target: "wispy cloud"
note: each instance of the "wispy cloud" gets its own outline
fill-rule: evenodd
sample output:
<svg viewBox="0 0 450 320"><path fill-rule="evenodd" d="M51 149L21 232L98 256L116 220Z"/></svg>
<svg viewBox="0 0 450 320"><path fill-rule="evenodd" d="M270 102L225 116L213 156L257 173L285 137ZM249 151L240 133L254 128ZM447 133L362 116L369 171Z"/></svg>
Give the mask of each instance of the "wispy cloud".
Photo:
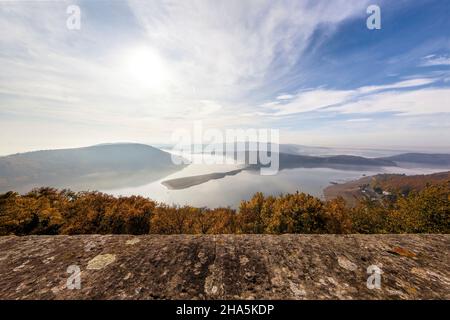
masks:
<svg viewBox="0 0 450 320"><path fill-rule="evenodd" d="M233 114L244 106L251 107L255 100L251 97L261 95L260 88L275 87L276 79L284 78L308 46L311 36L318 27L332 27L364 9L364 0L356 6L340 0L330 5L328 1L233 1L218 3L210 1L176 1L154 2L129 1L128 5L133 17L144 32L140 37L130 36L125 47L113 42L112 35L97 31L95 23L90 20L90 12L84 1L80 2L84 19L80 32L66 30L65 25L67 2L6 3L2 5L1 20L1 45L5 50L0 60L2 71L0 81L2 94L17 97L17 103L2 107L4 112L9 108L25 107L32 114L34 109L21 102L24 97L33 98L42 106L60 103L59 109L51 111L55 114L67 112L72 118L78 108L81 118L87 109L106 110L105 119L110 119L114 111L129 113L129 108L139 108L139 117L143 114L154 117L190 116L197 110L205 110L205 100L210 104L226 106L209 108L208 114L219 112ZM136 60L136 56L152 51L157 57L157 65L137 66L138 72L153 75L155 66L164 66L158 77L145 76L135 77L126 70L127 60ZM90 53L93 40L104 44L105 37L114 43L108 43L110 51L98 50ZM162 75L166 84L160 90L147 86L145 82L162 82ZM105 10L114 10L110 6L105 6Z"/></svg>
<svg viewBox="0 0 450 320"><path fill-rule="evenodd" d="M435 90L431 89L418 89L418 87L423 87L431 85L440 79L435 78L417 78L402 81L390 84L369 86L362 87L351 90L331 90L320 88L303 91L295 95L286 96L286 99L279 99L266 103L262 107L267 110L259 114L274 116L287 116L295 114L314 111L346 113L365 113L388 112L408 114L450 112L446 103L444 103L450 94L450 89L439 89ZM399 89L411 89L407 91L399 91Z"/></svg>
<svg viewBox="0 0 450 320"><path fill-rule="evenodd" d="M288 103L280 103L276 102L265 106L269 106L274 112L268 113L268 115L281 116L285 116L298 113L314 111L327 107L345 102L353 96L354 92L350 91L329 90L323 89L318 89L314 90L310 90L302 92L293 97Z"/></svg>
<svg viewBox="0 0 450 320"><path fill-rule="evenodd" d="M345 120L348 122L368 122L373 120L370 118L353 118L355 119L351 119Z"/></svg>
<svg viewBox="0 0 450 320"><path fill-rule="evenodd" d="M366 113L376 113L387 112L404 115L417 115L426 114L447 113L450 111L448 101L450 101L450 89L429 88L425 89L401 92L387 92L375 94L356 101L352 102L333 108L333 110L342 113L353 113L357 114Z"/></svg>
<svg viewBox="0 0 450 320"><path fill-rule="evenodd" d="M450 55L438 55L432 54L434 55L429 55L423 58L423 63L422 61L421 66L450 66Z"/></svg>
<svg viewBox="0 0 450 320"><path fill-rule="evenodd" d="M374 86L370 86L362 87L358 89L358 92L362 94L369 93L386 90L393 89L413 88L428 85L433 83L437 81L437 79L435 78L414 78L416 79L411 79L394 83L393 84L389 84Z"/></svg>
<svg viewBox="0 0 450 320"><path fill-rule="evenodd" d="M319 27L333 29L338 24L364 10L365 1L360 1L357 5L341 0L332 2L326 1L228 1L219 3L212 1L177 1L148 3L130 0L129 4L138 21L147 32L148 42L164 56L174 56L178 58L173 63L177 79L183 79L176 83L179 94L183 94L188 98L195 98L190 95L191 87L196 88L196 94L212 100L227 101L240 105L242 101L255 102L254 98L261 95L261 88L265 89L264 95L276 92L278 79L285 81L309 44L314 33Z"/></svg>

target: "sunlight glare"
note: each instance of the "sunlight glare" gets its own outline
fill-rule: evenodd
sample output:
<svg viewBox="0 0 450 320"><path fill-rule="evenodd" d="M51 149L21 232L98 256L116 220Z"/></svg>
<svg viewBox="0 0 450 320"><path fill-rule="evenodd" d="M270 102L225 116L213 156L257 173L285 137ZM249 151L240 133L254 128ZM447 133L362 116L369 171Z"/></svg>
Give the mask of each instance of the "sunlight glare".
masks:
<svg viewBox="0 0 450 320"><path fill-rule="evenodd" d="M125 69L130 81L134 82L139 87L159 91L165 89L168 83L169 75L168 69L160 55L155 51L149 48L142 47L133 50L128 53L125 62Z"/></svg>

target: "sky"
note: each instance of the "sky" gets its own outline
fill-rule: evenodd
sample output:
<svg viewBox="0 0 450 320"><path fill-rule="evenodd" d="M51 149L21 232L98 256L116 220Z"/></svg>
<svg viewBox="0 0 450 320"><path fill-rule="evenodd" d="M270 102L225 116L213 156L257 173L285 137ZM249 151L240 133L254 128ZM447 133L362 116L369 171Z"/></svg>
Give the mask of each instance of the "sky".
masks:
<svg viewBox="0 0 450 320"><path fill-rule="evenodd" d="M270 128L279 130L281 142L317 146L356 147L450 152L450 2L446 0L351 1L347 0L279 0L127 1L3 1L0 5L0 155L36 150L86 146L103 143L124 142L168 144L175 129L192 128L193 122L201 120L205 128L226 129ZM369 30L366 24L370 4L381 8L381 30ZM67 7L76 4L80 9L80 29L69 29Z"/></svg>

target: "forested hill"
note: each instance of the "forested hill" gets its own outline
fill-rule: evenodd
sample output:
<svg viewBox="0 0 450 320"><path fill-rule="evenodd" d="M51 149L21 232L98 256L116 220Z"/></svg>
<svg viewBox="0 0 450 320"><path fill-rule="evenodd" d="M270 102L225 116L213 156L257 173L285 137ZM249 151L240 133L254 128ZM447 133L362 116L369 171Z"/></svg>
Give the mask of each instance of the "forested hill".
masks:
<svg viewBox="0 0 450 320"><path fill-rule="evenodd" d="M439 166L450 167L450 154L437 154L415 153L405 153L393 156L381 158L380 159L397 162L401 162L412 163L432 165Z"/></svg>
<svg viewBox="0 0 450 320"><path fill-rule="evenodd" d="M182 168L174 164L169 153L147 145L125 143L121 144L109 144L80 148L38 151L0 157L0 192L13 191L24 192L31 190L31 188L49 185L54 187L91 190L109 186L119 187L123 184L129 185L143 183L161 178Z"/></svg>
<svg viewBox="0 0 450 320"><path fill-rule="evenodd" d="M411 193L420 193L429 186L434 185L443 185L450 188L450 171L443 172L425 175L416 175L408 176L404 174L380 174L340 184L331 185L324 189L324 194L327 199L342 197L346 200L348 204L356 205L361 199L380 199L387 196L391 197L397 194L407 196Z"/></svg>
<svg viewBox="0 0 450 320"><path fill-rule="evenodd" d="M403 164L418 165L429 167L450 168L450 154L407 153L386 157L380 157L372 158L360 156L340 154L336 155L332 155L314 156L302 154L297 154L286 152L279 152L278 154L280 169L301 168L313 168L317 167L340 168L377 167L385 167L402 166ZM258 151L245 151L245 157L247 164L250 159L259 159ZM241 159L244 158L244 152L238 152ZM276 157L276 152L271 155L272 159ZM253 167L260 167L259 160L257 165L253 165Z"/></svg>

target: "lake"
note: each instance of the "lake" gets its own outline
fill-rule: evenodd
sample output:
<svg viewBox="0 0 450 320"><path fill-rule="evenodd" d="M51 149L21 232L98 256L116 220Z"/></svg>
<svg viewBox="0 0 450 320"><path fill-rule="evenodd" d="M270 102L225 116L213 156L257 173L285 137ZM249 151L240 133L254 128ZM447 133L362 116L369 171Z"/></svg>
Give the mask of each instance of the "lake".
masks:
<svg viewBox="0 0 450 320"><path fill-rule="evenodd" d="M241 200L248 200L257 192L262 192L268 195L278 195L284 193L305 192L323 199L323 189L333 182L341 183L361 178L365 175L374 175L380 173L404 173L409 175L418 174L427 174L449 170L447 169L413 167L415 168L403 168L395 167L373 168L369 170L341 170L325 168L303 168L284 170L273 176L261 176L258 171L243 171L236 175L216 180L211 180L205 183L180 190L169 190L160 183L166 180L216 172L224 172L238 169L238 165L212 165L192 164L179 171L162 179L141 186L116 189L102 190L102 192L118 196L140 195L163 203L181 205L189 205L197 207L238 207Z"/></svg>

